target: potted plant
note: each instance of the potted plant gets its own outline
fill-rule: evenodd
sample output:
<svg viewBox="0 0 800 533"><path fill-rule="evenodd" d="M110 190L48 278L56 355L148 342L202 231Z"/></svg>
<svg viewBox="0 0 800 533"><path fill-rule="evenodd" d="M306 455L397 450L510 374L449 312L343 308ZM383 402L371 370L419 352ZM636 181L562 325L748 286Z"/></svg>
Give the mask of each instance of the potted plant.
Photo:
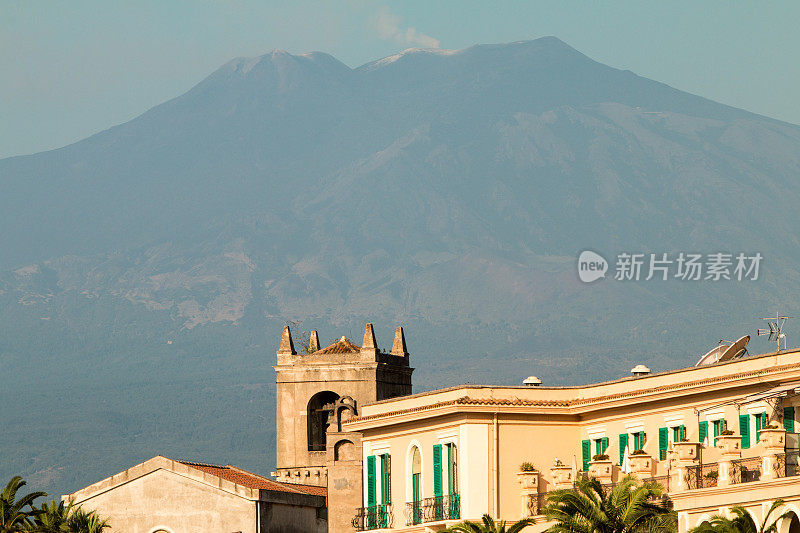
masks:
<svg viewBox="0 0 800 533"><path fill-rule="evenodd" d="M769 424L764 428L760 430L759 442L763 443L764 447L768 449L783 449L784 447L786 430L778 425L779 424L773 422Z"/></svg>
<svg viewBox="0 0 800 533"><path fill-rule="evenodd" d="M612 462L607 454L595 454L589 464L589 476L596 478L604 482L610 482L612 475Z"/></svg>
<svg viewBox="0 0 800 533"><path fill-rule="evenodd" d="M722 431L716 440L716 447L720 449L723 455L738 455L740 452L741 438L732 431L727 429Z"/></svg>
<svg viewBox="0 0 800 533"><path fill-rule="evenodd" d="M687 440L682 440L682 441L674 443L673 448L677 455L679 460L685 462L697 460L700 443L698 442L691 442Z"/></svg>
<svg viewBox="0 0 800 533"><path fill-rule="evenodd" d="M652 470L652 459L648 453L642 449L637 449L629 454L629 460L630 468L633 473L650 473Z"/></svg>
<svg viewBox="0 0 800 533"><path fill-rule="evenodd" d="M538 480L539 474L532 462L525 461L520 465L519 470L520 470L517 474L519 482L523 489L532 490L537 489L538 485Z"/></svg>
<svg viewBox="0 0 800 533"><path fill-rule="evenodd" d="M556 488L563 488L567 486L571 486L573 484L574 480L572 476L572 467L565 465L560 459L556 459L553 467L551 467L551 478L553 483Z"/></svg>
<svg viewBox="0 0 800 533"><path fill-rule="evenodd" d="M718 471L714 470L709 472L704 475L703 487L712 487L717 486L718 475Z"/></svg>

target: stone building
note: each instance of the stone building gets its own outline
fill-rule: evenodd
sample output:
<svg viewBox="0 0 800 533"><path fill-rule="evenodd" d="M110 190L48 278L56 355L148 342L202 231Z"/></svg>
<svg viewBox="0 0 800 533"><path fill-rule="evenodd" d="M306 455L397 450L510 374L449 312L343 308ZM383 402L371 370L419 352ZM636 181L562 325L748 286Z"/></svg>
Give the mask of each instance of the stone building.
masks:
<svg viewBox="0 0 800 533"><path fill-rule="evenodd" d="M358 414L363 404L409 395L412 391L411 377L412 373L402 327L397 327L392 348L387 354L379 349L372 325L368 323L365 328L362 345L358 346L344 337L324 348L320 348L317 331L311 331L307 353L297 353L289 327L284 327L277 355L276 376L277 398L276 407L277 469L273 474L279 481L327 487L338 495L328 510L329 532L352 531L353 510L362 504L362 466L361 437L358 432L343 431L342 422Z"/></svg>
<svg viewBox="0 0 800 533"><path fill-rule="evenodd" d="M633 375L614 381L578 386L549 387L532 377L525 381L532 386L494 386L464 385L366 404L342 428L361 435L364 488L361 507L354 512L354 529L417 532L441 531L462 519L477 520L485 513L511 522L533 516L538 524L525 529L533 533L550 527L541 511L550 490L572 487L578 477L594 477L610 488L627 474L659 483L678 514L679 530L683 533L735 505L743 505L759 525L773 500L780 498L786 501L778 514L789 513L780 523L779 533L800 533L800 353L797 349L652 374L644 367L634 368ZM337 506L337 492L331 491L330 506Z"/></svg>
<svg viewBox="0 0 800 533"><path fill-rule="evenodd" d="M280 483L229 465L225 466L172 460L162 456L155 457L62 498L109 519L112 533L181 533L192 532L237 533L325 533L327 529L326 489L321 487Z"/></svg>

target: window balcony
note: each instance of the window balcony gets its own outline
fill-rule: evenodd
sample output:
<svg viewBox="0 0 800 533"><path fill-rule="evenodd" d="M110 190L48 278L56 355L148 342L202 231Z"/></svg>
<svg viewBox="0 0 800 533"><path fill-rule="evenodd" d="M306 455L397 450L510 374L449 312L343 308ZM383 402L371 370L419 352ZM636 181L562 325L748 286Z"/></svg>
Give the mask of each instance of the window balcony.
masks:
<svg viewBox="0 0 800 533"><path fill-rule="evenodd" d="M356 531L362 531L378 529L390 528L394 526L394 517L391 503L387 504L380 504L372 506L357 508L356 515L352 520L352 525Z"/></svg>
<svg viewBox="0 0 800 533"><path fill-rule="evenodd" d="M440 496L406 503L406 525L413 525L430 522L448 520L460 519L460 494L452 494L448 496Z"/></svg>

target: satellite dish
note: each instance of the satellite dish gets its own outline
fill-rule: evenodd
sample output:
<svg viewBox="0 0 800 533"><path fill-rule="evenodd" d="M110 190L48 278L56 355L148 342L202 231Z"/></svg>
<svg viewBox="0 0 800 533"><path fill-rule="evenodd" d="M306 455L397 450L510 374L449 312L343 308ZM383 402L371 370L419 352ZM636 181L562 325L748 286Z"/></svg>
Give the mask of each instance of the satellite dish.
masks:
<svg viewBox="0 0 800 533"><path fill-rule="evenodd" d="M719 361L722 354L730 348L730 345L726 344L720 344L702 356L694 366L702 366L706 365L713 364Z"/></svg>
<svg viewBox="0 0 800 533"><path fill-rule="evenodd" d="M743 356L746 351L746 347L751 337L746 335L733 342L720 340L719 345L702 356L698 361L695 366L701 366L713 364L719 362L735 359Z"/></svg>
<svg viewBox="0 0 800 533"><path fill-rule="evenodd" d="M720 362L735 359L743 356L746 351L746 347L750 339L750 335L745 335L737 340L726 349L720 356L718 360Z"/></svg>

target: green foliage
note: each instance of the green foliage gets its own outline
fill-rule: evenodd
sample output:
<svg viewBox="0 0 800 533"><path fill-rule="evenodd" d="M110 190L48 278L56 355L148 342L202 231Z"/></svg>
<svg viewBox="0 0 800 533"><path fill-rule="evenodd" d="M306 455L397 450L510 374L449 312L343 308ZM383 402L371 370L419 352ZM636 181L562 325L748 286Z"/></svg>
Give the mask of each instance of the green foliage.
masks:
<svg viewBox="0 0 800 533"><path fill-rule="evenodd" d="M530 462L526 461L521 464L519 468L520 468L520 472L533 472L536 470L534 465Z"/></svg>
<svg viewBox="0 0 800 533"><path fill-rule="evenodd" d="M94 511L85 511L79 507L61 502L52 501L43 503L37 508L34 503L36 499L47 495L43 492L34 492L17 499L17 491L26 484L20 476L15 476L9 482L0 496L0 533L101 533L110 526L107 521L97 516Z"/></svg>
<svg viewBox="0 0 800 533"><path fill-rule="evenodd" d="M16 533L21 531L25 531L30 524L32 519L36 514L32 507L34 500L47 494L43 492L33 492L19 498L17 498L17 493L27 483L19 476L14 476L7 484L0 496L0 533Z"/></svg>
<svg viewBox="0 0 800 533"><path fill-rule="evenodd" d="M780 520L790 515L791 511L787 511L770 522L770 516L780 507L785 503L780 499L776 499L772 504L765 516L761 524L757 525L751 516L743 506L735 506L731 508L732 518L716 515L711 518L709 522L704 522L697 527L690 530L690 533L778 533L778 524Z"/></svg>
<svg viewBox="0 0 800 533"><path fill-rule="evenodd" d="M482 523L469 521L464 521L450 527L445 531L459 533L519 533L526 527L535 523L532 519L524 519L516 522L507 528L505 521L495 522L493 518L488 514L484 514L482 518Z"/></svg>
<svg viewBox="0 0 800 533"><path fill-rule="evenodd" d="M557 522L547 530L551 533L647 533L651 532L672 533L677 531L677 515L664 506L653 501L663 493L660 485L653 483L639 484L633 477L627 477L611 490L606 492L598 479L578 480L575 490L564 489L554 491L548 495L544 513L547 519Z"/></svg>

